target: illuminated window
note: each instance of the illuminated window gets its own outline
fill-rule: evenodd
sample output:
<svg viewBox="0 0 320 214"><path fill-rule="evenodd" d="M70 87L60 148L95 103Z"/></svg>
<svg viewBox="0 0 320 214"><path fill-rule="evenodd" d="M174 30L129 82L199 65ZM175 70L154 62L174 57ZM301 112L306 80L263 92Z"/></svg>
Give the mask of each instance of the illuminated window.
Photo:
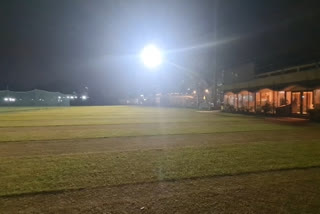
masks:
<svg viewBox="0 0 320 214"><path fill-rule="evenodd" d="M314 101L315 107L318 106L320 107L320 89L317 89L313 92L315 93L314 96Z"/></svg>

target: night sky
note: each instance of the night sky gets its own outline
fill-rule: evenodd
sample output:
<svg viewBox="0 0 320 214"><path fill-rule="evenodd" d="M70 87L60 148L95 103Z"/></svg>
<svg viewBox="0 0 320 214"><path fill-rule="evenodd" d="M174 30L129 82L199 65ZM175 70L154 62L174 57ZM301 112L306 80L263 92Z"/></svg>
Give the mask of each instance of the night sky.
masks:
<svg viewBox="0 0 320 214"><path fill-rule="evenodd" d="M85 1L77 0L54 1L42 0L2 0L0 7L1 32L0 37L0 89L21 90L42 89L67 93L81 92L88 86L90 95L96 103L113 104L114 98L153 91L161 92L181 90L181 83L186 75L182 70L165 63L155 73L147 71L136 56L146 43L154 43L168 52L166 56L167 59L195 72L212 75L212 57L215 49L217 58L217 69L252 61L256 62L258 67L264 68L281 66L320 59L320 1L270 0L266 1L248 0L222 0L218 4L213 0L163 0L159 1L145 0L120 0L106 1L90 0Z"/></svg>

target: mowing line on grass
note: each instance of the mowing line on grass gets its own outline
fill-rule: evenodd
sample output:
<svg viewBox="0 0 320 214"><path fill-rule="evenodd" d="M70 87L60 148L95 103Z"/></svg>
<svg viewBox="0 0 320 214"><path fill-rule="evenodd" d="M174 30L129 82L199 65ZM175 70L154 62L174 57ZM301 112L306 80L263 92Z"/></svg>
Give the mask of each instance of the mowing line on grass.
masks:
<svg viewBox="0 0 320 214"><path fill-rule="evenodd" d="M204 179L212 178L212 179L216 178L231 177L243 176L252 175L259 175L272 173L276 172L297 171L305 171L315 169L320 169L320 165L314 165L316 166L300 167L284 168L255 171L248 172L232 173L234 174L229 173L216 175L198 176L186 178L178 178L166 179L155 181L138 182L132 183L125 183L113 185L107 185L91 187L86 187L55 190L41 191L35 192L17 193L4 195L0 195L0 198L15 198L20 197L40 195L59 194L69 192L73 192L85 190L91 190L98 189L106 187L122 187L138 185L144 184L165 183L171 182L188 181Z"/></svg>
<svg viewBox="0 0 320 214"><path fill-rule="evenodd" d="M231 131L221 131L207 132L203 132L187 133L189 132L183 133L167 133L163 134L159 133L155 134L149 134L129 135L113 136L91 137L82 137L66 138L46 139L33 139L23 140L1 141L0 139L0 144L5 143L11 143L18 142L16 143L23 142L38 142L49 141L47 142L54 141L74 140L78 140L82 139L85 140L98 139L117 138L128 138L133 137L131 138L140 137L144 137L163 136L168 136L187 135L200 135L215 134L234 133L248 133L253 132L250 130L235 130ZM282 130L256 130L254 131L275 132L281 132L291 130L289 129L284 129Z"/></svg>

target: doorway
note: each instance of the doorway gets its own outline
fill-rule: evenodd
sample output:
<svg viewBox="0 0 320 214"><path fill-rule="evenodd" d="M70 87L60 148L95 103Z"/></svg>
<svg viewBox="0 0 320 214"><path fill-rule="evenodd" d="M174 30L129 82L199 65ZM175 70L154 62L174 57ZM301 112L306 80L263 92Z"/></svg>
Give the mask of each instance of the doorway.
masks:
<svg viewBox="0 0 320 214"><path fill-rule="evenodd" d="M309 110L313 108L313 92L311 91L305 91L307 92L303 92L302 99L302 107L303 105L302 111L303 109L302 113L304 114L307 114Z"/></svg>
<svg viewBox="0 0 320 214"><path fill-rule="evenodd" d="M292 103L291 101L292 105L292 113L295 114L301 114L301 92L292 92Z"/></svg>
<svg viewBox="0 0 320 214"><path fill-rule="evenodd" d="M292 97L291 95L292 102L291 100L292 106L292 114L307 114L309 109L312 109L313 107L313 92L311 91L306 91L302 92L292 92Z"/></svg>

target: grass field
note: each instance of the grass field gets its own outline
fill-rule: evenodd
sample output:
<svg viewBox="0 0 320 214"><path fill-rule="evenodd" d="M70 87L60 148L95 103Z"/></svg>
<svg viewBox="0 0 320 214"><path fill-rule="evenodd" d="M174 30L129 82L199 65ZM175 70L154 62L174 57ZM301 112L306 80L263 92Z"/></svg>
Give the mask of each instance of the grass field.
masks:
<svg viewBox="0 0 320 214"><path fill-rule="evenodd" d="M320 213L320 125L311 123L302 125L280 124L255 117L214 112L199 112L187 109L115 106L111 107L0 108L0 213L193 213Z"/></svg>

